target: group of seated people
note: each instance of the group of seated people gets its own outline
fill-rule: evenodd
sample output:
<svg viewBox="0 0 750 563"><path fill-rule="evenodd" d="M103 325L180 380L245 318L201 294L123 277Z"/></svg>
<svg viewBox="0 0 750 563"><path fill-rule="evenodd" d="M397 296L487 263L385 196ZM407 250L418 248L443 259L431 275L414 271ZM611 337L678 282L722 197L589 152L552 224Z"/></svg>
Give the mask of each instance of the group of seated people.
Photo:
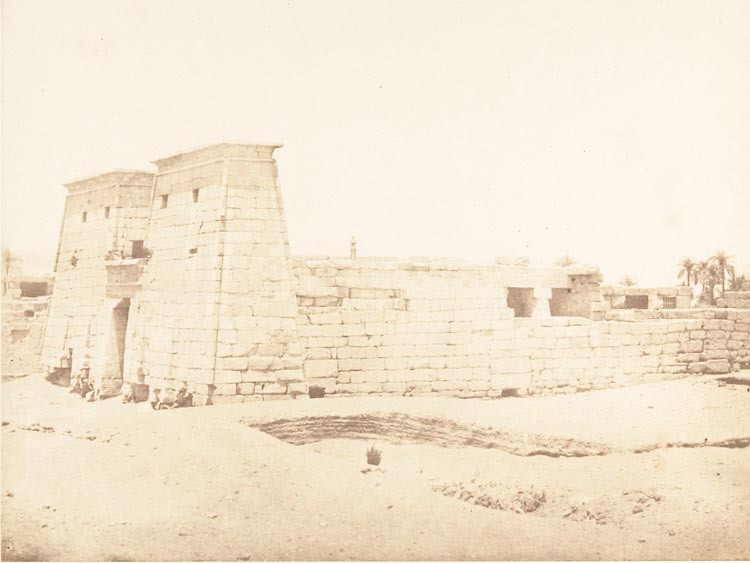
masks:
<svg viewBox="0 0 750 563"><path fill-rule="evenodd" d="M188 390L187 381L183 381L181 387L175 394L173 390L169 389L164 391L155 387L149 394L148 386L141 384L127 384L123 389L123 402L142 402L148 398L153 409L157 410L187 407L193 406L193 395Z"/></svg>
<svg viewBox="0 0 750 563"><path fill-rule="evenodd" d="M152 408L157 410L188 407L193 406L193 394L188 391L187 381L183 379L181 388L175 393L173 389L161 390L156 388L149 394L149 387L142 382L142 377L141 382L137 383L124 382L122 393L123 403L150 401ZM98 397L98 390L95 386L90 376L90 371L89 367L83 367L73 380L73 384L70 393L78 394L88 402L95 401Z"/></svg>
<svg viewBox="0 0 750 563"><path fill-rule="evenodd" d="M154 410L168 409L186 407L192 406L193 395L188 391L186 382L183 382L182 386L174 396L168 389L165 393L159 389L154 389L153 397L151 403Z"/></svg>
<svg viewBox="0 0 750 563"><path fill-rule="evenodd" d="M89 374L89 368L84 366L74 379L72 388L70 392L78 394L89 402L96 400L98 393L94 386Z"/></svg>

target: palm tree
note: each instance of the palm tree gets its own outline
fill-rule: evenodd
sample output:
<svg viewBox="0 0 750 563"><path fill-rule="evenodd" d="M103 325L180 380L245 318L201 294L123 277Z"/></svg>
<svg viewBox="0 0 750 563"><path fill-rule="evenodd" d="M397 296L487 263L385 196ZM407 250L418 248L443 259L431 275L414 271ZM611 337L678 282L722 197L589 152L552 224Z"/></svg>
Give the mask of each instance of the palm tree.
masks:
<svg viewBox="0 0 750 563"><path fill-rule="evenodd" d="M718 274L719 283L721 284L722 291L722 295L725 289L726 275L729 274L732 278L734 275L734 268L730 263L731 256L722 251L717 251L709 260L709 262L716 266Z"/></svg>
<svg viewBox="0 0 750 563"><path fill-rule="evenodd" d="M696 281L697 275L696 271L696 277L693 276L693 272L695 271L698 264L695 261L688 257L685 257L679 265L681 269L680 270L678 275L678 279L685 278L685 285L692 286L693 282Z"/></svg>
<svg viewBox="0 0 750 563"><path fill-rule="evenodd" d="M727 269L729 276L729 287L730 289L735 286L736 282L736 272L734 266L728 264Z"/></svg>
<svg viewBox="0 0 750 563"><path fill-rule="evenodd" d="M575 263L574 259L572 258L568 255L564 255L564 256L558 259L555 263L556 266L562 267L566 267L574 265Z"/></svg>
<svg viewBox="0 0 750 563"><path fill-rule="evenodd" d="M708 266L708 261L699 261L694 265L693 272L693 279L695 283L702 282L704 272Z"/></svg>
<svg viewBox="0 0 750 563"><path fill-rule="evenodd" d="M721 283L719 267L714 263L708 262L701 270L701 280L703 287L703 293L705 298L706 296L711 304L715 304L714 291L715 286Z"/></svg>
<svg viewBox="0 0 750 563"><path fill-rule="evenodd" d="M733 291L742 291L744 287L748 282L748 278L744 274L732 278L730 288Z"/></svg>
<svg viewBox="0 0 750 563"><path fill-rule="evenodd" d="M7 294L10 274L19 268L22 262L22 258L18 255L15 254L9 249L3 246L2 251L2 280L3 294Z"/></svg>
<svg viewBox="0 0 750 563"><path fill-rule="evenodd" d="M637 285L637 281L629 276L627 274L620 282L621 285L628 287L636 286Z"/></svg>

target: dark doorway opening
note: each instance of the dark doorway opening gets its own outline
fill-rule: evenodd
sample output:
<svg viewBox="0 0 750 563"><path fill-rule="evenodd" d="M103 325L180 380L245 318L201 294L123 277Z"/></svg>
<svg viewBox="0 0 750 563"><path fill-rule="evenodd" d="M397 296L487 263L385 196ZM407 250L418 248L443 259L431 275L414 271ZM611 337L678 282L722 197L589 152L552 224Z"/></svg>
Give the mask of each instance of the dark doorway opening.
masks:
<svg viewBox="0 0 750 563"><path fill-rule="evenodd" d="M131 256L134 258L145 258L144 244L144 240L132 240L132 249Z"/></svg>
<svg viewBox="0 0 750 563"><path fill-rule="evenodd" d="M115 328L118 362L118 370L121 380L124 364L125 344L130 303L129 299L125 299L113 311L113 320Z"/></svg>
<svg viewBox="0 0 750 563"><path fill-rule="evenodd" d="M112 310L112 318L106 350L106 359L100 392L100 396L109 396L117 394L122 386L127 329L130 305L130 299L121 299Z"/></svg>
<svg viewBox="0 0 750 563"><path fill-rule="evenodd" d="M625 309L648 309L649 300L648 295L625 295Z"/></svg>
<svg viewBox="0 0 750 563"><path fill-rule="evenodd" d="M21 297L29 297L33 298L47 295L49 294L48 287L48 282L44 281L43 282L21 281L19 285L21 292Z"/></svg>

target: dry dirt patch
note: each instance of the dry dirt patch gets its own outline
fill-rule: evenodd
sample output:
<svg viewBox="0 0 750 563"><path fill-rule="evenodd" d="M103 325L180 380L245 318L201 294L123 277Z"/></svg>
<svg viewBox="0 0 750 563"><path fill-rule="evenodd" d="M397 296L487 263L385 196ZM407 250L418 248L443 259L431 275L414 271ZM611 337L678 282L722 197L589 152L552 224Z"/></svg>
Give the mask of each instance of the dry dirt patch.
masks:
<svg viewBox="0 0 750 563"><path fill-rule="evenodd" d="M474 505L492 509L542 517L562 518L574 521L586 521L602 525L611 524L622 526L628 516L641 513L664 500L664 494L654 490L627 490L620 493L606 495L584 496L569 489L541 489L537 487L503 483L493 481L483 482L473 479L469 482L459 482L445 483L433 486L433 490L442 494Z"/></svg>
<svg viewBox="0 0 750 563"><path fill-rule="evenodd" d="M750 386L750 378L730 376L726 377L717 378L716 381L719 386L731 385L735 385Z"/></svg>

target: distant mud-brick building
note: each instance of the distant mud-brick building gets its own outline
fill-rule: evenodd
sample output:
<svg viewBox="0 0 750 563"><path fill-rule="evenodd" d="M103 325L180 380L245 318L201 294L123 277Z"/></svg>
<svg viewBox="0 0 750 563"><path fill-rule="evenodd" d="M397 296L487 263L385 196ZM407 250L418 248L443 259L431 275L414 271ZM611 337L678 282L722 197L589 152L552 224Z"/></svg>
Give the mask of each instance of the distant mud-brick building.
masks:
<svg viewBox="0 0 750 563"><path fill-rule="evenodd" d="M472 397L516 396L531 393L568 392L697 373L730 371L750 359L750 311L725 310L721 317L707 315L691 321L691 312L637 323L606 320L610 306L602 297L600 273L592 267L534 268L516 260L482 267L451 260L291 257L274 151L279 145L223 143L156 160L156 172L116 171L66 184L68 191L55 268L56 278L43 347L43 363L50 372L73 373L88 369L102 398L119 393L123 382L144 382L154 388L172 391L186 384L199 404L303 396L311 384L336 394L356 393L433 394Z"/></svg>

